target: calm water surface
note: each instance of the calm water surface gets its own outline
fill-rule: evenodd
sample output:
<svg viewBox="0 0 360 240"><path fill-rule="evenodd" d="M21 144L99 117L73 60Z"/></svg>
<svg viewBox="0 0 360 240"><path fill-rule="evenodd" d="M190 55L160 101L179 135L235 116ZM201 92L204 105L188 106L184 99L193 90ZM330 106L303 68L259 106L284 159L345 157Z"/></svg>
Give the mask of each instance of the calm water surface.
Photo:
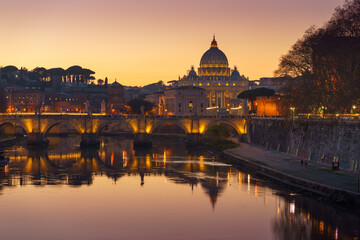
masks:
<svg viewBox="0 0 360 240"><path fill-rule="evenodd" d="M181 139L154 139L154 148L147 150L133 150L132 140L112 137L103 137L100 149L91 151L81 151L78 145L80 141L79 137L52 137L50 141L50 147L45 151L30 151L19 145L6 149L5 155L9 158L9 162L0 165L0 239L239 239L359 239L359 216L339 211L318 201L271 188L267 182L232 166L221 162L208 153L187 150Z"/></svg>

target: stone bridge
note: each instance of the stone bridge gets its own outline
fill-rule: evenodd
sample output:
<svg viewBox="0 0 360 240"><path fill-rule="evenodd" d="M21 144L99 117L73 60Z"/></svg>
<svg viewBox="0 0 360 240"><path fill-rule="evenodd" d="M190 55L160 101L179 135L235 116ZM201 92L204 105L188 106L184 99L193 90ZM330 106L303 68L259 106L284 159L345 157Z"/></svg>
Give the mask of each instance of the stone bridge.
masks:
<svg viewBox="0 0 360 240"><path fill-rule="evenodd" d="M81 146L92 146L99 145L98 136L105 127L121 124L125 124L135 136L135 142L140 143L150 142L149 137L156 128L166 124L170 124L178 126L184 130L188 137L188 141L198 141L203 134L212 126L218 124L225 124L235 129L240 136L246 133L246 120L242 117L187 117L173 116L169 117L155 116L125 115L88 114L58 113L49 113L37 114L26 113L22 114L0 114L0 127L5 124L10 124L15 127L23 129L28 137L28 145L33 146L47 144L47 134L55 125L63 124L74 127L81 136Z"/></svg>

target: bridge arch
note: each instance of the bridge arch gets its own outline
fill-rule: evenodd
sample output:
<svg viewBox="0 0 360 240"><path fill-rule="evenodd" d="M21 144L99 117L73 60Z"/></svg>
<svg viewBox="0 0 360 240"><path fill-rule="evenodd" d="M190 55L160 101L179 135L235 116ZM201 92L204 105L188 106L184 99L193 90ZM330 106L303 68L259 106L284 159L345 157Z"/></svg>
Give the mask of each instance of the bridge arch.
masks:
<svg viewBox="0 0 360 240"><path fill-rule="evenodd" d="M167 125L172 125L176 126L180 128L184 131L185 134L188 134L189 133L188 130L181 122L177 121L173 121L169 120L168 121L164 120L166 121L158 121L153 124L149 132L147 133L151 134L155 131L154 130L160 127L169 124Z"/></svg>
<svg viewBox="0 0 360 240"><path fill-rule="evenodd" d="M232 127L238 134L240 136L246 132L246 124L245 120L244 123L243 121L244 127L240 126L232 121L228 121L224 119L222 119L218 120L212 121L206 124L204 129L202 133L203 134L205 134L210 127L220 124L223 124Z"/></svg>
<svg viewBox="0 0 360 240"><path fill-rule="evenodd" d="M47 125L43 131L45 135L49 133L49 132L52 128L61 124L68 125L66 126L74 127L77 131L77 132L81 134L82 132L81 128L78 123L71 121L73 120L60 120L58 121L53 121L48 124Z"/></svg>
<svg viewBox="0 0 360 240"><path fill-rule="evenodd" d="M133 133L135 133L136 132L134 128L129 122L124 119L122 120L111 121L107 121L103 123L101 123L96 132L97 136L105 127L113 125L112 126L114 127L122 124L125 123L126 127Z"/></svg>
<svg viewBox="0 0 360 240"><path fill-rule="evenodd" d="M11 125L15 128L14 129L18 126L20 126L25 132L27 135L30 131L31 133L31 129L28 128L30 127L28 127L23 123L20 121L6 120L4 121L0 121L0 127L1 127L7 124Z"/></svg>

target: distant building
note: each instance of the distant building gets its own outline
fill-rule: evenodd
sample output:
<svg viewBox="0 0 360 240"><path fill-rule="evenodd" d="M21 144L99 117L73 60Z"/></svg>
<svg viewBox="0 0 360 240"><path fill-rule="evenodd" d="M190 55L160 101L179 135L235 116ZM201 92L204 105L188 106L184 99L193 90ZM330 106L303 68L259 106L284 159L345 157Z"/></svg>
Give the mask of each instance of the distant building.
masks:
<svg viewBox="0 0 360 240"><path fill-rule="evenodd" d="M159 81L159 82L146 85L140 89L141 94L152 94L158 92L163 92L166 88L166 87L163 82L164 81Z"/></svg>
<svg viewBox="0 0 360 240"><path fill-rule="evenodd" d="M200 87L206 90L206 108L208 109L208 113L216 114L221 113L228 113L233 108L245 108L246 104L245 100L236 98L238 94L248 89L249 80L245 76L240 74L236 67L232 70L230 69L226 55L219 49L214 36L210 49L204 53L200 61L200 66L197 74L193 66L186 76L178 80L178 86L195 86Z"/></svg>
<svg viewBox="0 0 360 240"><path fill-rule="evenodd" d="M125 106L124 93L124 87L116 81L115 82L107 86L107 112L110 113L119 113L123 112Z"/></svg>
<svg viewBox="0 0 360 240"><path fill-rule="evenodd" d="M84 95L71 95L63 93L59 93L57 94L52 94L46 95L45 101L43 102L42 107L42 111L47 112L84 112L84 103L86 100L86 96Z"/></svg>
<svg viewBox="0 0 360 240"><path fill-rule="evenodd" d="M256 97L255 105L256 109L256 113L258 116L275 117L284 116L286 115L286 111L282 103L281 98L280 96L276 95L275 96L271 96L267 97L264 96L260 97Z"/></svg>
<svg viewBox="0 0 360 240"><path fill-rule="evenodd" d="M25 89L22 91L9 92L5 93L5 94L7 102L7 112L35 112L36 108L37 110L45 100L45 93L38 90L32 90L34 89L28 90Z"/></svg>
<svg viewBox="0 0 360 240"><path fill-rule="evenodd" d="M159 92L155 93L146 95L145 100L152 103L153 104L155 109L154 114L157 115L165 115L165 99L164 92Z"/></svg>
<svg viewBox="0 0 360 240"><path fill-rule="evenodd" d="M206 107L207 101L206 94L206 90L202 88L193 86L184 86L180 87L167 90L164 93L165 107L164 111L164 115L189 116L202 116L206 115Z"/></svg>
<svg viewBox="0 0 360 240"><path fill-rule="evenodd" d="M125 87L124 98L125 98L125 102L128 103L133 100L136 99L138 99L140 96L140 88L138 87Z"/></svg>
<svg viewBox="0 0 360 240"><path fill-rule="evenodd" d="M249 83L250 89L263 88L267 88L275 90L275 92L280 92L290 79L293 79L289 77L276 77L272 78L268 77L263 77L258 80L252 81Z"/></svg>

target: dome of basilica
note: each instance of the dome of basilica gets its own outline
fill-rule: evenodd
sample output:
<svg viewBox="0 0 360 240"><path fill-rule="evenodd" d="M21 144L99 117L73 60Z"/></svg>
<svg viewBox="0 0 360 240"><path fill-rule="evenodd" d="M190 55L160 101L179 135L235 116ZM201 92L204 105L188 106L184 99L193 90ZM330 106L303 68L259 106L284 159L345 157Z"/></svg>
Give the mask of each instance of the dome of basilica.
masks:
<svg viewBox="0 0 360 240"><path fill-rule="evenodd" d="M200 67L228 67L228 61L226 55L218 48L217 43L214 36L213 40L211 44L211 48L204 53L200 61Z"/></svg>
<svg viewBox="0 0 360 240"><path fill-rule="evenodd" d="M189 72L188 76L191 77L197 77L197 75L195 71L193 66L192 66L190 71Z"/></svg>
<svg viewBox="0 0 360 240"><path fill-rule="evenodd" d="M202 57L200 61L199 76L229 76L230 74L230 70L228 67L228 61L226 56L218 47L217 42L215 39L215 35L211 44L211 45L210 49L205 52Z"/></svg>
<svg viewBox="0 0 360 240"><path fill-rule="evenodd" d="M240 73L238 71L236 65L235 67L231 74L231 80L240 80L241 78Z"/></svg>

